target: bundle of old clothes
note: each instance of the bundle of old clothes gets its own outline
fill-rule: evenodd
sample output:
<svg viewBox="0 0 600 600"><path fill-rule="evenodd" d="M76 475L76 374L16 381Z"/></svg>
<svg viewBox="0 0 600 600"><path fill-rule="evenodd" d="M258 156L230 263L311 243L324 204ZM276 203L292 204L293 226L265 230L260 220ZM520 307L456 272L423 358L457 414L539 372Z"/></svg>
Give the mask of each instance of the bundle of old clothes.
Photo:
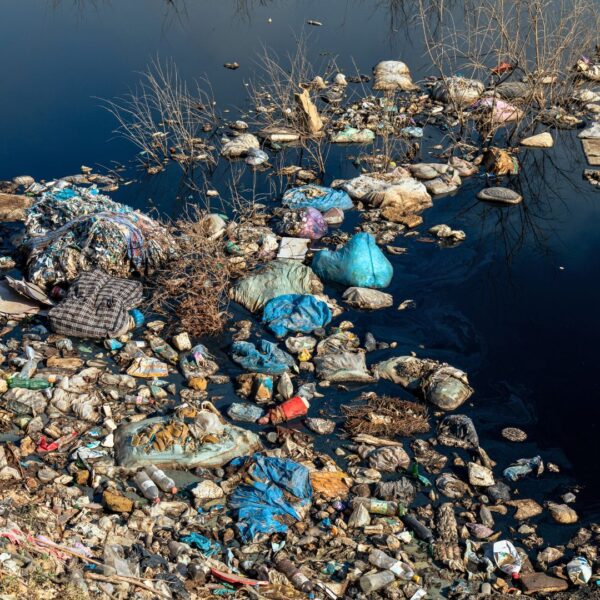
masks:
<svg viewBox="0 0 600 600"><path fill-rule="evenodd" d="M99 194L95 187L80 188L60 180L51 188L27 211L25 247L27 254L27 278L46 290L56 284L72 281L81 272L97 267L112 275L119 277L129 277L134 273L149 274L176 255L176 243L166 228L151 218L126 206L113 201L105 195Z"/></svg>
<svg viewBox="0 0 600 600"><path fill-rule="evenodd" d="M103 338L117 337L124 334L136 325L130 311L140 305L143 293L142 284L138 281L115 278L99 270L82 273L70 287L66 297L57 305L50 310L48 314L53 331L65 335L98 339Z"/></svg>

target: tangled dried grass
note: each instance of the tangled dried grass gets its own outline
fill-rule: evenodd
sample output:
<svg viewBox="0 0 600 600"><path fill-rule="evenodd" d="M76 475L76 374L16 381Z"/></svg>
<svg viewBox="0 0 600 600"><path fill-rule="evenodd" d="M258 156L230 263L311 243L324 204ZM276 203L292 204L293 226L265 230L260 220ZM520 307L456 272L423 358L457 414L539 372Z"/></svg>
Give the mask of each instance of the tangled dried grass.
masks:
<svg viewBox="0 0 600 600"><path fill-rule="evenodd" d="M428 413L426 407L422 404L388 396L379 396L371 395L368 399L366 404L358 406L342 406L342 410L347 417L345 427L352 435L363 434L387 436L408 436L429 431Z"/></svg>
<svg viewBox="0 0 600 600"><path fill-rule="evenodd" d="M160 314L177 316L181 327L194 336L215 335L222 331L227 319L228 292L230 285L232 270L225 253L222 241L211 232L205 219L206 213L196 208L190 214L176 223L179 234L179 255L154 277L151 301L152 309Z"/></svg>

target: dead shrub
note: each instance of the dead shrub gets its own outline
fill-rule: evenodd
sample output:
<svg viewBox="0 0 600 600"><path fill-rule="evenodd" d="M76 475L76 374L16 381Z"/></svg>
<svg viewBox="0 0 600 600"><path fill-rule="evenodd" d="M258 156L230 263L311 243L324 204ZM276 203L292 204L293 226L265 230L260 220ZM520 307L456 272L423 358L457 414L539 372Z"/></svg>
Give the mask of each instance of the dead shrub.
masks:
<svg viewBox="0 0 600 600"><path fill-rule="evenodd" d="M394 397L369 395L367 403L359 406L341 406L346 418L345 427L352 435L363 434L387 436L409 436L419 433L425 433L430 430L427 408L422 404Z"/></svg>
<svg viewBox="0 0 600 600"><path fill-rule="evenodd" d="M224 250L222 239L209 233L206 219L207 213L195 208L191 213L176 223L179 234L179 255L154 277L151 307L160 314L177 316L180 326L194 336L215 335L222 331L227 319L228 292L230 285L232 270Z"/></svg>

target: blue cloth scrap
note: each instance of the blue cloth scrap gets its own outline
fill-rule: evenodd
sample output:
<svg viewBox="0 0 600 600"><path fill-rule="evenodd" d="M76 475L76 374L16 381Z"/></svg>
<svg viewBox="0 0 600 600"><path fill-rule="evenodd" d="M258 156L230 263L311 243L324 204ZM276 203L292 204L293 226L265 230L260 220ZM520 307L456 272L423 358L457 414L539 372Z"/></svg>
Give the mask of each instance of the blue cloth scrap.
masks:
<svg viewBox="0 0 600 600"><path fill-rule="evenodd" d="M243 341L234 342L232 345L232 357L234 361L242 366L249 371L258 373L275 374L281 374L287 371L294 363L293 357L277 347L277 344L263 339L258 342L258 347L249 342Z"/></svg>

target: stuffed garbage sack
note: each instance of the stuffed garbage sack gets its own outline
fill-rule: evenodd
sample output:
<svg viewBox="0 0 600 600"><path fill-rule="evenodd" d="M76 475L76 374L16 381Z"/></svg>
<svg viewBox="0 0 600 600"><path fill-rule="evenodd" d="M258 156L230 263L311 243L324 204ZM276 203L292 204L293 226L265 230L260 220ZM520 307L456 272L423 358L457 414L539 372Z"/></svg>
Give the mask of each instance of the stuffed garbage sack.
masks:
<svg viewBox="0 0 600 600"><path fill-rule="evenodd" d="M323 279L344 285L371 288L385 288L390 284L393 274L393 268L391 264L377 245L374 238L371 234L362 232L353 236L344 247L336 251L324 250L315 256L312 265L314 272Z"/></svg>
<svg viewBox="0 0 600 600"><path fill-rule="evenodd" d="M320 294L323 290L323 285L311 268L296 260L278 259L241 279L234 285L230 292L231 299L240 304L250 311L255 312L263 308L270 299L286 294Z"/></svg>

